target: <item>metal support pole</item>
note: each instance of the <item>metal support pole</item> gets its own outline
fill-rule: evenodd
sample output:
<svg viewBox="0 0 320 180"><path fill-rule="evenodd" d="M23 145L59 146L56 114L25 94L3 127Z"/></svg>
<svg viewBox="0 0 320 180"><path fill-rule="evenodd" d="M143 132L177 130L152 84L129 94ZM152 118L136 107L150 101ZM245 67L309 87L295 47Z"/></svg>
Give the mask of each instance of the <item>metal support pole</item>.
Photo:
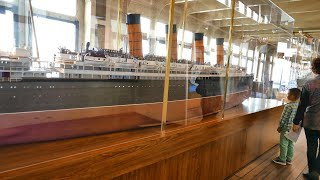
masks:
<svg viewBox="0 0 320 180"><path fill-rule="evenodd" d="M34 20L33 15L33 9L32 5L31 0L29 0L29 5L31 20L33 31L34 36L35 40L36 52L37 56L37 60L39 60L39 53L38 44L36 32Z"/></svg>
<svg viewBox="0 0 320 180"><path fill-rule="evenodd" d="M232 37L234 21L235 8L236 0L232 0L232 4L231 19L231 23L229 33L228 50L228 56L226 70L225 78L224 89L225 89L224 93L224 97L222 111L222 119L224 119L224 116L226 104L227 93L228 87L227 88L228 83L229 73L230 61L231 53Z"/></svg>
<svg viewBox="0 0 320 180"><path fill-rule="evenodd" d="M117 50L119 50L120 46L121 39L122 27L122 4L123 0L118 0L118 17L117 32Z"/></svg>
<svg viewBox="0 0 320 180"><path fill-rule="evenodd" d="M161 127L161 131L162 133L165 129L166 122L167 118L167 112L168 100L169 82L170 71L171 55L172 40L173 24L174 16L175 0L170 0L170 7L169 18L168 37L168 43L166 61L166 65L165 80L164 84L163 101L162 116Z"/></svg>
<svg viewBox="0 0 320 180"><path fill-rule="evenodd" d="M185 0L184 9L183 19L182 24L182 41L180 49L180 57L178 58L182 59L183 55L182 56L184 46L184 42L185 28L186 22L187 12L188 4L188 0Z"/></svg>

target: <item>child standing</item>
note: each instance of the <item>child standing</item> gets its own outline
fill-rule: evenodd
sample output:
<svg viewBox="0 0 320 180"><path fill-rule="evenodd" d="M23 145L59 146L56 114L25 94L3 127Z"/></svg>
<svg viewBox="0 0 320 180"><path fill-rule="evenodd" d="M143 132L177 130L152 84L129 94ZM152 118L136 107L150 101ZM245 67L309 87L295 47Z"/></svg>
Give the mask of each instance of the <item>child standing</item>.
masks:
<svg viewBox="0 0 320 180"><path fill-rule="evenodd" d="M278 129L277 130L280 134L280 156L274 159L273 160L274 163L281 164L281 165L292 164L292 160L294 151L294 143L285 137L285 134L289 132L292 128L293 124L293 120L296 114L297 110L298 104L297 100L299 99L301 91L297 88L292 88L291 90L290 88L287 97L289 102L285 105L284 109L281 116Z"/></svg>

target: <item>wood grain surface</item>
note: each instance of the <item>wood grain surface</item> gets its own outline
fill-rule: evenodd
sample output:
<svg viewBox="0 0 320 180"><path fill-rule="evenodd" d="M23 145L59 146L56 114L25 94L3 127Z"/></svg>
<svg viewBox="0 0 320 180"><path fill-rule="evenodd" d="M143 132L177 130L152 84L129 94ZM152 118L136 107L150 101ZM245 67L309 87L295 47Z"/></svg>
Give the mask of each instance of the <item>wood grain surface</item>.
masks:
<svg viewBox="0 0 320 180"><path fill-rule="evenodd" d="M275 130L283 107L278 102L262 101L253 105L255 100L227 111L228 116L223 120L217 115L204 118L201 122L184 126L176 124L169 125L164 133L160 133L159 127L155 127L104 135L93 136L57 141L0 147L0 179L114 179L223 179L231 175L278 143L278 135Z"/></svg>

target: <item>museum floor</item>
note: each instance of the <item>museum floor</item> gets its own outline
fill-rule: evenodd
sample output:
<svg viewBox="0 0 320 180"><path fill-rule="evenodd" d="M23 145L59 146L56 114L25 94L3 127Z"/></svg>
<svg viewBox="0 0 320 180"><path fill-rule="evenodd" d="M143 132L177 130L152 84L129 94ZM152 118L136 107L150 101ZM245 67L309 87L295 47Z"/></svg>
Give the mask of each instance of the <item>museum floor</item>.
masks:
<svg viewBox="0 0 320 180"><path fill-rule="evenodd" d="M230 180L243 179L279 179L283 180L285 179L292 180L297 179L295 180L300 180L304 179L302 173L308 171L307 167L306 146L306 141L304 133L302 133L295 147L295 153L293 163L292 165L283 166L281 165L277 165L270 160L275 157L279 154L279 146L277 145L252 162L229 178Z"/></svg>

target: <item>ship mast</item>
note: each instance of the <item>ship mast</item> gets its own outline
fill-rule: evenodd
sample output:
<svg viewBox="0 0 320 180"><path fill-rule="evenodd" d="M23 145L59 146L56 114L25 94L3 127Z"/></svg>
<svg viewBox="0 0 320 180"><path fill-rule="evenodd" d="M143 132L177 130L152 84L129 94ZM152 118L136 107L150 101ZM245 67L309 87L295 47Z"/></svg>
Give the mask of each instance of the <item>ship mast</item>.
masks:
<svg viewBox="0 0 320 180"><path fill-rule="evenodd" d="M226 105L227 95L228 85L228 81L230 65L231 49L232 43L232 39L233 29L234 23L235 9L236 0L233 0L232 3L231 20L231 25L229 31L228 49L228 57L226 66L225 75L224 90L224 94L223 98L224 98L223 102L222 113L222 119L224 119Z"/></svg>
<svg viewBox="0 0 320 180"><path fill-rule="evenodd" d="M120 46L121 35L122 29L122 8L123 0L118 0L118 16L117 23L118 21L117 28L117 50L119 50Z"/></svg>
<svg viewBox="0 0 320 180"><path fill-rule="evenodd" d="M188 0L185 0L184 9L182 24L182 41L180 49L180 57L178 58L182 59L182 57L184 46L184 42L185 28L186 22L187 12L188 4Z"/></svg>
<svg viewBox="0 0 320 180"><path fill-rule="evenodd" d="M29 7L31 19L32 28L35 40L36 52L37 56L36 59L39 60L39 53L38 44L36 32L34 20L33 15L33 10L31 0L29 0Z"/></svg>

